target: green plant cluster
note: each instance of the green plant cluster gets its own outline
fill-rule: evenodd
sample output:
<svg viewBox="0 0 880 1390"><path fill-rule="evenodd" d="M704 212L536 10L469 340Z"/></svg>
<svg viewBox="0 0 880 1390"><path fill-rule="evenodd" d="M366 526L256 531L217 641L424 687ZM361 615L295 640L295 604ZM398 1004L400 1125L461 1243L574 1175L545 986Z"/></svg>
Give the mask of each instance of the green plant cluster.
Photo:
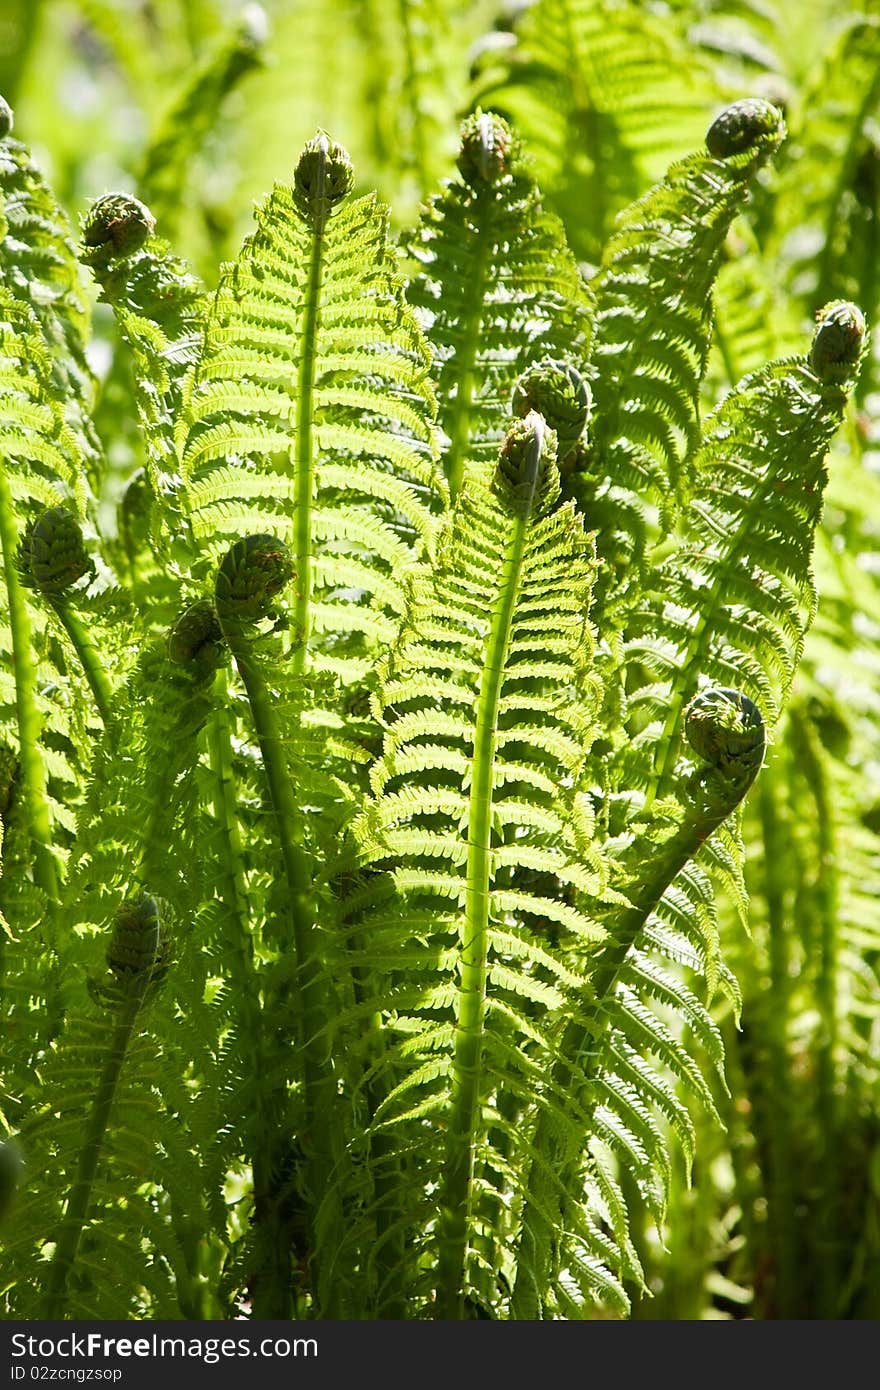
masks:
<svg viewBox="0 0 880 1390"><path fill-rule="evenodd" d="M752 1305L756 1316L872 1316L878 1284L878 930L870 906L880 824L869 793L877 673L861 653L878 601L866 574L872 482L837 501L827 458L842 424L871 411L869 222L855 172L878 93L864 56L871 16L841 29L860 106L836 185L815 198L837 252L800 261L785 184L800 178L785 123L802 115L784 90L723 102L716 51L742 87L755 54L718 15L694 36L685 4L660 19L635 6L540 0L480 45L454 163L426 150L454 45L430 63L418 5L402 5L400 87L378 102L366 165L399 177L401 234L342 146L320 129L265 199L234 258L210 264L232 234L205 202L174 203L239 83L254 77L269 39L255 7L214 34L141 156L138 191L94 198L76 236L56 192L0 107L0 986L3 1063L0 1098L0 1305L8 1318L566 1318L704 1315ZM88 22L122 67L134 61L107 5L89 5ZM823 113L797 126L801 143L835 137ZM362 7L360 37L392 22L379 4ZM398 129L389 147L378 126L392 108ZM406 226L412 180L426 200ZM204 278L169 245L182 237Z"/></svg>

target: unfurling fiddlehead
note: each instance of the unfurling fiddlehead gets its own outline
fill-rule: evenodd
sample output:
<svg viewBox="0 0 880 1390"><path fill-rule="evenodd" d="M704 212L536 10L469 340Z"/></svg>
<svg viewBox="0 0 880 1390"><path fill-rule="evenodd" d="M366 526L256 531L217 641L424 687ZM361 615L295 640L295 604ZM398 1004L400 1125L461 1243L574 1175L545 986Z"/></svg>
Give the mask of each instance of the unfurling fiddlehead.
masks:
<svg viewBox="0 0 880 1390"><path fill-rule="evenodd" d="M101 289L101 298L111 306L133 361L136 405L145 437L147 472L151 494L164 500L165 508L155 507L154 524L166 523L178 481L173 429L180 406L181 383L188 364L195 356L202 332L202 285L156 232L156 220L148 207L130 194L108 193L92 204L83 221L80 259L89 266Z"/></svg>
<svg viewBox="0 0 880 1390"><path fill-rule="evenodd" d="M110 192L97 199L91 206L84 220L82 231L83 248L82 260L93 268L96 273L108 270L113 262L127 259L142 249L155 230L155 219L149 209L131 194Z"/></svg>
<svg viewBox="0 0 880 1390"><path fill-rule="evenodd" d="M674 877L743 800L763 763L766 741L764 721L756 704L745 695L727 687L710 687L699 692L687 706L683 717L687 741L703 762L682 785L683 811L679 823L658 843L655 829L648 820L643 834L637 833L621 861L631 882L623 884L631 905L614 911L605 923L610 939L598 955L593 980L599 998L612 987L628 950Z"/></svg>
<svg viewBox="0 0 880 1390"><path fill-rule="evenodd" d="M302 218L313 228L319 228L353 188L354 174L349 155L343 146L330 140L326 133L320 132L305 145L296 167L293 186L293 201Z"/></svg>
<svg viewBox="0 0 880 1390"><path fill-rule="evenodd" d="M106 1050L104 1064L87 1121L76 1173L60 1229L48 1281L46 1315L52 1319L64 1316L69 1276L74 1265L90 1205L95 1174L105 1146L105 1137L122 1070L143 1006L168 971L169 946L164 907L154 896L144 893L121 904L117 911L107 952L109 979L94 986L92 996L112 1013L112 1030Z"/></svg>
<svg viewBox="0 0 880 1390"><path fill-rule="evenodd" d="M588 383L578 370L570 365L546 359L530 367L518 380L513 389L512 404L515 414L525 417L532 410L541 414L556 435L560 467L572 457L582 440L590 418L592 397Z"/></svg>
<svg viewBox="0 0 880 1390"><path fill-rule="evenodd" d="M212 674L225 663L225 650L222 631L213 603L208 600L198 600L187 608L178 618L169 632L166 647L169 659L176 665L183 666L206 677Z"/></svg>
<svg viewBox="0 0 880 1390"><path fill-rule="evenodd" d="M262 534L247 537L233 545L223 559L216 580L216 595L217 613L224 632L229 625L235 625L240 630L247 625L256 623L270 614L272 601L286 586L294 576L294 570L287 547L283 541L272 535Z"/></svg>
<svg viewBox="0 0 880 1390"><path fill-rule="evenodd" d="M558 497L558 477L554 466L556 458L556 436L553 430L549 429L544 417L536 411L530 411L522 421L518 421L512 426L500 448L493 486L494 493L519 517L524 519L544 512Z"/></svg>
<svg viewBox="0 0 880 1390"><path fill-rule="evenodd" d="M720 113L708 129L706 137L706 148L714 158L726 159L750 150L768 137L775 142L779 139L782 123L781 112L768 101L758 98L746 98L733 103Z"/></svg>
<svg viewBox="0 0 880 1390"><path fill-rule="evenodd" d="M112 720L112 691L109 680L92 637L72 605L73 591L85 578L94 576L95 566L87 550L81 526L76 516L66 508L57 505L43 512L27 530L18 548L16 562L23 583L38 590L53 609L71 641L89 684L104 725L109 728Z"/></svg>
<svg viewBox="0 0 880 1390"><path fill-rule="evenodd" d="M846 301L832 301L819 311L809 356L810 368L823 384L844 388L850 384L857 374L866 346L866 326L864 317L856 305Z"/></svg>
<svg viewBox="0 0 880 1390"><path fill-rule="evenodd" d="M481 184L496 184L509 170L511 157L514 151L514 140L510 127L500 118L493 113L485 113L478 110L463 123L457 165L464 181L470 186L476 188Z"/></svg>
<svg viewBox="0 0 880 1390"><path fill-rule="evenodd" d="M49 508L29 528L22 540L19 550L19 567L23 582L32 584L46 596L53 599L62 595L82 578L94 572L94 566L88 554L80 525L76 517L64 507Z"/></svg>
<svg viewBox="0 0 880 1390"><path fill-rule="evenodd" d="M106 954L107 964L118 985L126 992L136 989L143 998L150 987L159 983L167 972L170 947L170 942L164 919L168 910L152 896L145 894L139 898L123 903L117 912L111 937Z"/></svg>
<svg viewBox="0 0 880 1390"><path fill-rule="evenodd" d="M526 366L542 358L582 360L587 354L592 302L557 219L546 211L511 126L498 114L478 111L462 124L458 167L461 179L450 181L425 209L407 249L420 268L408 285L408 301L430 316L441 429L448 438L442 462L454 499L472 462L492 463L506 428L514 385ZM543 398L519 402L519 414L537 408L556 430ZM545 381L550 396L558 390Z"/></svg>
<svg viewBox="0 0 880 1390"><path fill-rule="evenodd" d="M752 700L738 691L725 687L712 687L697 694L686 708L684 715L684 732L689 745L732 785L744 783L743 796L762 765L765 746L765 732L760 712Z"/></svg>
<svg viewBox="0 0 880 1390"><path fill-rule="evenodd" d="M12 109L4 97L0 96L0 139L4 139L12 133L14 124L14 117Z"/></svg>

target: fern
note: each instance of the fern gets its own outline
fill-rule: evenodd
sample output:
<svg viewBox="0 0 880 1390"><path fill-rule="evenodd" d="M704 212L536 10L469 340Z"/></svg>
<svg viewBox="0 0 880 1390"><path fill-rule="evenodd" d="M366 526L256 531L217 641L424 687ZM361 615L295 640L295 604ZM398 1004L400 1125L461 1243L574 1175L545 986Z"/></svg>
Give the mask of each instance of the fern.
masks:
<svg viewBox="0 0 880 1390"><path fill-rule="evenodd" d="M401 1070L373 1119L378 1133L390 1126L409 1200L423 1211L437 1162L442 1162L436 1247L431 1257L439 1315L460 1317L464 1297L483 1298L478 1267L501 1236L502 1202L489 1173L506 1174L508 1166L485 1132L484 1109L508 1082L517 1095L536 1066L515 1030L541 1038L540 1015L561 1006L578 972L550 949L530 942L536 929L589 943L599 933L584 902L603 883L600 864L579 866L589 832L572 794L557 790L550 770L561 760L572 786L590 739L590 634L584 623L590 577L589 544L569 507L556 510L555 440L534 413L508 435L496 472L495 496L481 470L465 483L431 583L415 596L398 651L383 678L377 709L387 726L384 751L371 776L374 798L354 827L360 858L377 868L390 859L399 901L378 888L378 903L358 914L358 935L375 943L357 962L369 970L382 940L383 970L410 977L408 942L416 932L443 974L422 985L398 986L384 1066ZM556 881L575 894L571 902L516 886L516 873L546 863ZM499 557L499 578L484 566L487 552ZM382 1011L382 994L371 1004L369 993L364 1008ZM441 1160L436 1149L441 1133L447 1134ZM535 1005L539 1018L525 1022Z"/></svg>
<svg viewBox="0 0 880 1390"><path fill-rule="evenodd" d="M359 193L347 152L319 130L217 278L204 262L232 225L204 188L170 210L168 190L210 160L216 113L257 52L212 4L154 6L156 54L138 54L106 4L82 5L151 110L158 72L193 60L136 164L147 201L115 192L91 202L75 253L64 216L0 107L0 244L7 280L0 294L0 523L7 664L0 681L1 962L4 1062L0 1159L3 1309L11 1316L152 1318L578 1318L643 1311L669 1221L695 1246L699 1294L743 1297L752 1275L734 1233L764 1258L756 1204L766 1198L780 1249L776 1305L796 1310L802 1258L828 1257L817 1301L838 1313L871 1306L860 1285L877 1254L869 1233L843 1252L872 1152L877 943L863 889L877 871L871 764L877 677L859 632L877 621L870 488L854 482L861 420L853 421L816 573L830 597L795 688L818 592L812 571L831 442L856 388L868 331L859 308L832 298L802 356L798 303L760 324L792 265L777 208L792 145L774 182L764 172L783 135L778 106L754 95L723 109L694 153L681 157L731 75L765 59L704 42L690 84L686 5L661 20L632 4L536 3L484 45L473 76L483 104L461 126L457 167L395 248L385 207ZM432 7L372 3L347 16L323 72L330 101L340 52L389 34L388 92L362 74L340 106L373 96L360 139L413 189L445 172L454 128L430 103L458 43L420 31ZM107 369L97 407L85 356L89 328L79 258L118 325L94 355ZM791 1162L815 1188L815 1237L789 1234L801 1195ZM863 68L841 128L865 133L873 88ZM213 289L207 293L156 228L186 237ZM771 1131L764 1067L796 1096ZM736 1136L735 1169L713 1161L721 1116ZM687 1225L693 1170L703 1219L719 1204L712 1232ZM740 812L778 729L755 816ZM807 1044L817 1102L791 1082ZM759 908L753 948L743 942L748 884ZM854 1177L820 1171L838 1144ZM755 1139L742 1136L742 1098L754 1106ZM757 824L775 861L759 869ZM239 106L241 149L257 128ZM756 1038L763 979L773 995Z"/></svg>
<svg viewBox="0 0 880 1390"><path fill-rule="evenodd" d="M587 456L570 482L575 496L600 532L603 552L613 558L618 583L625 582L627 565L643 562L651 506L672 511L689 493L691 461L700 441L700 393L712 332L712 291L730 224L745 202L750 180L779 145L783 132L780 114L766 102L744 101L725 109L708 130L706 150L670 167L663 181L619 216L592 284L596 297L596 335L592 361L595 420Z"/></svg>
<svg viewBox="0 0 880 1390"><path fill-rule="evenodd" d="M585 356L589 341L589 301L557 221L543 211L538 190L524 167L516 138L506 122L480 111L463 125L459 161L460 179L450 183L442 197L432 200L407 247L419 270L409 284L408 297L423 313L434 353L434 374L441 407L438 421L444 433L443 466L453 497L461 487L468 459L491 460L502 436L516 378L543 352L570 360Z"/></svg>
<svg viewBox="0 0 880 1390"><path fill-rule="evenodd" d="M65 423L77 439L93 489L97 489L103 477L104 465L91 413L96 389L86 354L90 326L84 284L76 259L70 224L59 203L33 163L27 147L12 138L13 118L8 107L0 116L0 258L6 290L29 305L39 321L50 357L53 385L59 398L64 400Z"/></svg>
<svg viewBox="0 0 880 1390"><path fill-rule="evenodd" d="M715 94L709 73L666 25L634 3L590 5L583 0L542 0L525 8L513 25L513 44L487 47L478 62L477 98L510 118L527 135L536 160L539 180L569 229L576 256L595 265L617 212L640 195L645 184L661 175L666 164L695 142Z"/></svg>
<svg viewBox="0 0 880 1390"><path fill-rule="evenodd" d="M661 682L671 681L672 701L661 683L665 722L654 752L655 785L661 789L677 750L683 708L701 674L720 682L737 681L758 698L773 723L802 650L803 634L816 602L808 568L827 475L823 462L846 400L844 387L858 369L864 334L864 321L852 305L829 306L815 334L809 363L795 359L774 364L743 382L723 403L710 426L694 467L697 486L685 519L684 542L659 568L649 587L658 599L632 617L630 657ZM657 690L643 681L644 691L630 704L647 723L658 707ZM756 416L772 425L776 447L758 425Z"/></svg>
<svg viewBox="0 0 880 1390"><path fill-rule="evenodd" d="M295 667L304 673L310 661L313 634L356 632L361 643L392 634L389 616L402 607L399 571L406 562L406 547L428 542L437 487L432 459L431 396L426 380L424 345L404 304L387 237L385 218L371 198L345 202L352 176L346 153L319 134L301 157L292 192L278 187L259 215L260 227L217 290L199 362L190 376L178 434L188 510L196 536L234 536L271 525L290 544L297 580L294 608ZM341 499L331 522L324 498ZM361 559L367 549L377 558L372 568Z"/></svg>

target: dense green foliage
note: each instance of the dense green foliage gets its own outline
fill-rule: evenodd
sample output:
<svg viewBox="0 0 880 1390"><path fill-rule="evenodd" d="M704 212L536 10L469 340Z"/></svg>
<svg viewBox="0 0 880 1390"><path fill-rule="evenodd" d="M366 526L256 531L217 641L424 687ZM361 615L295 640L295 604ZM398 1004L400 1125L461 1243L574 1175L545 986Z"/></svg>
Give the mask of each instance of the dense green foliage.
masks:
<svg viewBox="0 0 880 1390"><path fill-rule="evenodd" d="M0 1307L6 1317L310 1318L875 1317L880 1313L880 999L878 713L874 318L879 84L872 55L880 14L805 4L797 44L791 6L538 0L512 18L446 0L228 7L215 0L11 5L0 126ZM55 69L87 83L95 121L63 119L45 75ZM248 180L276 181L237 248ZM266 131L284 68L285 149Z"/></svg>

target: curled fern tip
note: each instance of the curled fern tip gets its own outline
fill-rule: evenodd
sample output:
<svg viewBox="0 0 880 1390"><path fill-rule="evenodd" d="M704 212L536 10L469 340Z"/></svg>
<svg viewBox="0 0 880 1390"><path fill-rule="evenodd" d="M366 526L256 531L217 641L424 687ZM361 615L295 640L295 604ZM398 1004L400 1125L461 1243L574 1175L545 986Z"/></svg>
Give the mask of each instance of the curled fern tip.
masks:
<svg viewBox="0 0 880 1390"><path fill-rule="evenodd" d="M145 893L123 903L116 912L111 939L107 949L107 964L119 983L124 984L135 982L157 984L167 972L170 952L170 943L164 920L165 914L159 900Z"/></svg>
<svg viewBox="0 0 880 1390"><path fill-rule="evenodd" d="M693 750L726 776L749 783L754 779L763 762L766 743L765 726L758 706L746 695L727 687L712 687L697 693L685 710L685 735Z"/></svg>
<svg viewBox="0 0 880 1390"><path fill-rule="evenodd" d="M740 154L768 141L777 144L781 142L785 132L783 116L776 106L760 98L745 98L730 105L718 115L709 128L706 137L706 146L709 154L718 159L724 159Z"/></svg>
<svg viewBox="0 0 880 1390"><path fill-rule="evenodd" d="M538 411L530 411L526 418L513 424L500 448L494 483L496 494L519 515L529 515L538 505L551 501L558 484L556 465L556 435Z"/></svg>
<svg viewBox="0 0 880 1390"><path fill-rule="evenodd" d="M225 647L220 626L213 603L208 600L198 600L185 609L169 631L167 645L169 659L174 663L188 668L197 674L212 675L225 661Z"/></svg>
<svg viewBox="0 0 880 1390"><path fill-rule="evenodd" d="M215 589L216 603L222 622L228 618L254 622L268 615L273 597L282 591L295 574L287 546L277 537L266 534L256 534L237 541L225 555L218 572Z"/></svg>
<svg viewBox="0 0 880 1390"><path fill-rule="evenodd" d="M322 223L350 192L354 181L354 174L349 154L342 145L331 141L324 132L319 132L305 147L298 161L294 176L293 194L295 206L305 222L313 226Z"/></svg>
<svg viewBox="0 0 880 1390"><path fill-rule="evenodd" d="M14 118L12 109L6 100L0 95L0 139L5 138L11 134L14 126Z"/></svg>
<svg viewBox="0 0 880 1390"><path fill-rule="evenodd" d="M588 423L592 402L589 385L580 373L572 366L546 359L529 368L518 380L513 388L512 403L514 413L524 418L532 410L539 412L556 434L560 461L566 458L580 441Z"/></svg>
<svg viewBox="0 0 880 1390"><path fill-rule="evenodd" d="M142 248L155 229L155 219L147 207L135 197L126 193L111 192L100 197L92 204L85 217L82 230L83 249L81 258L96 270L106 267L114 260L129 258Z"/></svg>
<svg viewBox="0 0 880 1390"><path fill-rule="evenodd" d="M82 531L77 518L64 507L53 507L44 512L26 533L19 548L17 559L23 581L48 596L59 597L85 576L94 573L93 563L86 549Z"/></svg>
<svg viewBox="0 0 880 1390"><path fill-rule="evenodd" d="M495 114L477 111L462 124L458 168L465 182L473 188L498 183L508 171L513 153L513 134L508 123Z"/></svg>
<svg viewBox="0 0 880 1390"><path fill-rule="evenodd" d="M810 352L810 367L823 383L843 385L855 376L865 347L866 326L864 317L858 306L846 301L833 301L820 310Z"/></svg>

